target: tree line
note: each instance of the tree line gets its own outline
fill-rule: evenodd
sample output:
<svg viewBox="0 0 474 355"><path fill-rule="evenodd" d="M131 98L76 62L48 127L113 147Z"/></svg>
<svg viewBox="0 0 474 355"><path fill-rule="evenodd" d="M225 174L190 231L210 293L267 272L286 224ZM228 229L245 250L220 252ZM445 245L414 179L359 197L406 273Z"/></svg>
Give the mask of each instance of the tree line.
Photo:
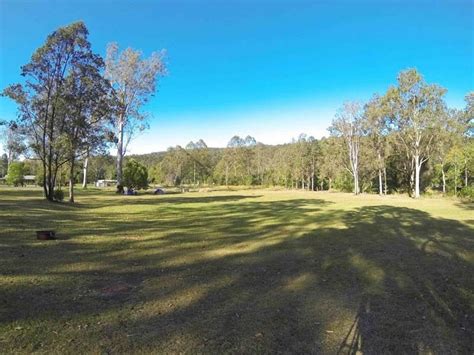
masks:
<svg viewBox="0 0 474 355"><path fill-rule="evenodd" d="M288 144L269 146L258 142L251 135L244 138L237 136L231 138L226 148L220 149L208 148L204 141L191 142L184 147L176 146L163 153L133 157L149 169L149 182L171 185L200 185L204 184L276 186L309 190L328 190L335 189L355 192L375 192L381 195L397 192L405 192L416 198L424 191L431 190L473 197L474 145L474 93L468 93L465 98L465 106L462 110L447 107L444 97L446 90L438 85L427 83L415 69L401 71L397 78L397 85L389 87L384 94L375 94L367 103L349 102L343 104L328 129L330 137L319 139L302 134Z"/></svg>

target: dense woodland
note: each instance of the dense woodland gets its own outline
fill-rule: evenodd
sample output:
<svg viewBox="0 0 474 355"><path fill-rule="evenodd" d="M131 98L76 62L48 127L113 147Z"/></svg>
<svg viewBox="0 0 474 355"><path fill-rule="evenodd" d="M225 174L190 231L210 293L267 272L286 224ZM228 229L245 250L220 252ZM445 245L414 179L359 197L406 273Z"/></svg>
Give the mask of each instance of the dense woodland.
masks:
<svg viewBox="0 0 474 355"><path fill-rule="evenodd" d="M80 22L59 29L50 35L43 46L34 53L30 62L21 68L21 75L26 78L25 83L11 85L1 93L18 103L18 119L3 121L3 142L6 153L1 158L0 175L9 175L9 183L21 184L21 175L36 175L47 199L58 200L55 192L68 185L70 202L74 202L74 184L81 182L84 187L98 179L117 179L119 185L128 185L123 166L133 161L132 167L141 169L146 183L136 186L157 185L173 186L188 185L198 186L211 185L280 186L287 188L311 190L336 190L385 194L403 192L419 198L421 192L439 192L473 197L474 147L474 92L465 96L465 107L459 110L447 107L444 97L447 90L436 84L427 83L415 69L400 71L395 86L389 86L386 92L377 94L367 103L346 102L336 114L326 138L316 139L303 133L288 144L271 146L260 143L252 136L231 138L226 148L211 148L202 140L170 148L166 152L127 156L127 146L137 133L147 127L147 115L142 108L155 91L158 78L166 74L163 51L143 60L140 52L129 48L120 52L116 43L109 44L105 60L91 51L87 28ZM13 171L19 176L18 180L13 179Z"/></svg>

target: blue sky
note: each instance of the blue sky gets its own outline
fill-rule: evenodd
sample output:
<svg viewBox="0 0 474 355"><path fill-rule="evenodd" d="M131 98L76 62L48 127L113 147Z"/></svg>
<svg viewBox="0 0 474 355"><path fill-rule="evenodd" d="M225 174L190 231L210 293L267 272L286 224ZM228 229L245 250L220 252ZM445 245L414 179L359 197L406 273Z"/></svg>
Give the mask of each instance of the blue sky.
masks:
<svg viewBox="0 0 474 355"><path fill-rule="evenodd" d="M86 22L94 51L104 55L107 42L116 41L120 46L141 49L145 55L166 48L169 74L159 83L159 91L145 109L151 113L151 128L132 144L132 152L139 153L163 150L170 146L202 138L211 146L224 146L234 134L251 135L261 142L271 144L288 142L302 132L319 137L328 134L326 130L337 108L346 100L366 100L375 92L382 92L395 81L397 73L404 68L416 67L428 80L448 88L447 103L455 107L462 107L464 94L474 89L474 1L441 0L421 1L380 1L234 0L210 1L184 0L164 1L86 0L80 1L0 0L0 88L21 80L19 67L28 62L33 51L43 43L47 35L58 27L79 20ZM16 106L5 98L0 98L0 117L8 119L15 116Z"/></svg>

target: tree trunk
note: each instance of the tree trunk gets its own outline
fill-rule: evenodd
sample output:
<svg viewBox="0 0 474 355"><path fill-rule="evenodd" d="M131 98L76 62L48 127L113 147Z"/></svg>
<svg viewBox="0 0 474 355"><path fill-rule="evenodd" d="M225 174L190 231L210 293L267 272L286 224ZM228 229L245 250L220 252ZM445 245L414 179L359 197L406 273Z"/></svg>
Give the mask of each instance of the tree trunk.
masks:
<svg viewBox="0 0 474 355"><path fill-rule="evenodd" d="M7 170L8 172L8 167L9 167L13 160L13 153L12 149L8 149L7 156Z"/></svg>
<svg viewBox="0 0 474 355"><path fill-rule="evenodd" d="M328 187L328 191L331 191L332 187L332 178L329 178Z"/></svg>
<svg viewBox="0 0 474 355"><path fill-rule="evenodd" d="M464 178L464 186L467 187L468 185L468 172L467 161L465 160Z"/></svg>
<svg viewBox="0 0 474 355"><path fill-rule="evenodd" d="M387 177L386 168L385 166L383 170L384 178L384 195L387 195Z"/></svg>
<svg viewBox="0 0 474 355"><path fill-rule="evenodd" d="M73 157L71 160L69 176L69 201L70 203L74 203L74 172L75 160Z"/></svg>
<svg viewBox="0 0 474 355"><path fill-rule="evenodd" d="M52 169L51 162L49 162L47 166L48 171L46 175L46 182L48 187L47 188L48 192L47 197L48 200L52 201L55 199L53 198L54 184L52 174Z"/></svg>
<svg viewBox="0 0 474 355"><path fill-rule="evenodd" d="M457 195L457 172L458 174L457 169L457 165L455 162L454 167L454 191L456 197Z"/></svg>
<svg viewBox="0 0 474 355"><path fill-rule="evenodd" d="M383 194L383 188L382 184L383 186L382 179L382 170L380 169L378 170L379 182L379 195L382 196Z"/></svg>
<svg viewBox="0 0 474 355"><path fill-rule="evenodd" d="M46 176L46 164L44 160L43 162L43 187L44 197L47 199L49 199L48 196L47 181Z"/></svg>
<svg viewBox="0 0 474 355"><path fill-rule="evenodd" d="M357 195L358 195L360 191L359 189L359 185L358 172L355 170L353 174L354 182L354 194Z"/></svg>
<svg viewBox="0 0 474 355"><path fill-rule="evenodd" d="M228 164L226 164L225 180L225 183L227 187L228 185Z"/></svg>
<svg viewBox="0 0 474 355"><path fill-rule="evenodd" d="M124 127L123 120L122 118L119 124L119 134L117 146L117 162L116 166L117 180L117 185L122 185L123 160L123 149Z"/></svg>
<svg viewBox="0 0 474 355"><path fill-rule="evenodd" d="M84 162L83 171L83 182L82 186L84 190L85 189L87 188L87 177L88 161L89 157L87 155Z"/></svg>
<svg viewBox="0 0 474 355"><path fill-rule="evenodd" d="M414 194L414 198L419 198L420 196L420 175L421 167L420 158L417 154L415 157L415 179L414 183L415 183L414 189L415 188Z"/></svg>
<svg viewBox="0 0 474 355"><path fill-rule="evenodd" d="M54 199L54 184L51 174L52 176L52 172L50 168L48 168L51 173L47 174L48 183L47 181L48 187L48 197L47 195L48 200L53 201Z"/></svg>
<svg viewBox="0 0 474 355"><path fill-rule="evenodd" d="M444 195L446 192L446 178L444 168L444 166L442 166L442 191Z"/></svg>
<svg viewBox="0 0 474 355"><path fill-rule="evenodd" d="M53 147L52 145L54 141L54 126L55 108L53 107L51 119L49 121L49 125L48 140L49 138L48 155L47 163L48 171L47 175L48 181L48 199L53 202L54 196L55 180L53 178L53 166L52 168L53 160Z"/></svg>

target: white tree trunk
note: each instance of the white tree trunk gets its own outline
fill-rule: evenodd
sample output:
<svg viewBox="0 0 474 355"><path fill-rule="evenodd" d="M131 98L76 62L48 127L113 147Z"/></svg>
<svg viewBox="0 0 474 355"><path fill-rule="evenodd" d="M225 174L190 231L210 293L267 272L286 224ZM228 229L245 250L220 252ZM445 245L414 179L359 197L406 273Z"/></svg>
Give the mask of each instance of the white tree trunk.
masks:
<svg viewBox="0 0 474 355"><path fill-rule="evenodd" d="M349 156L352 173L354 180L354 194L358 195L360 191L359 186L358 166L358 162L359 152L358 143L352 140L349 143Z"/></svg>
<svg viewBox="0 0 474 355"><path fill-rule="evenodd" d="M83 169L83 182L82 186L84 189L87 188L87 177L88 161L88 157L89 159L88 155L85 159Z"/></svg>
<svg viewBox="0 0 474 355"><path fill-rule="evenodd" d="M7 156L7 172L8 170L8 169L10 165L13 161L13 151L12 149L8 149Z"/></svg>
<svg viewBox="0 0 474 355"><path fill-rule="evenodd" d="M358 195L360 193L359 180L358 172L357 172L355 180L356 185L355 194Z"/></svg>
<svg viewBox="0 0 474 355"><path fill-rule="evenodd" d="M124 128L123 119L119 124L118 133L117 154L116 172L117 176L117 185L121 185L122 183L123 161L123 144L124 132Z"/></svg>
<svg viewBox="0 0 474 355"><path fill-rule="evenodd" d="M225 177L225 183L227 187L228 185L228 164L226 164Z"/></svg>
<svg viewBox="0 0 474 355"><path fill-rule="evenodd" d="M71 159L71 162L69 176L69 202L74 203L74 163L74 159Z"/></svg>
<svg viewBox="0 0 474 355"><path fill-rule="evenodd" d="M383 191L382 174L382 170L380 169L378 170L379 182L379 195L381 196L383 195Z"/></svg>
<svg viewBox="0 0 474 355"><path fill-rule="evenodd" d="M414 184L415 182L414 191L414 198L419 198L420 196L420 174L421 168L420 157L417 155L415 155L415 179Z"/></svg>
<svg viewBox="0 0 474 355"><path fill-rule="evenodd" d="M444 195L446 192L446 178L444 169L444 165L442 168L442 191Z"/></svg>

